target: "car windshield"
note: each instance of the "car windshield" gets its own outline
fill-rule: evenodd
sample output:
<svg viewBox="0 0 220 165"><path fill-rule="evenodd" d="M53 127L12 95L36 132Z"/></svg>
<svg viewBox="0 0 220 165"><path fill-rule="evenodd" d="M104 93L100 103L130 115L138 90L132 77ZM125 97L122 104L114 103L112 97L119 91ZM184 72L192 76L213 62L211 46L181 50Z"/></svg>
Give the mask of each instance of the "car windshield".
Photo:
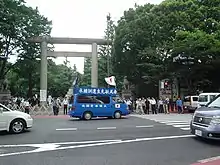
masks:
<svg viewBox="0 0 220 165"><path fill-rule="evenodd" d="M220 108L220 95L218 95L215 99L207 104L206 107L213 108Z"/></svg>
<svg viewBox="0 0 220 165"><path fill-rule="evenodd" d="M190 96L186 96L185 98L184 96L184 102L190 102Z"/></svg>
<svg viewBox="0 0 220 165"><path fill-rule="evenodd" d="M208 95L200 95L198 101L201 102L208 102Z"/></svg>
<svg viewBox="0 0 220 165"><path fill-rule="evenodd" d="M193 101L198 101L198 97L192 97Z"/></svg>

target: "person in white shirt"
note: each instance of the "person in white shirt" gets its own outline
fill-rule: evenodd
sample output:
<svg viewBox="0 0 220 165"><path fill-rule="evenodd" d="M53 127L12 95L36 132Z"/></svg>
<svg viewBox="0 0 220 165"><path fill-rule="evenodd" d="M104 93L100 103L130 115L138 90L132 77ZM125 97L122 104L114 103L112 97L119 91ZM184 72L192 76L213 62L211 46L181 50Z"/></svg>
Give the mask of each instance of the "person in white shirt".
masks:
<svg viewBox="0 0 220 165"><path fill-rule="evenodd" d="M65 97L63 101L64 115L67 115L67 110L68 112L67 108L68 110L68 99Z"/></svg>
<svg viewBox="0 0 220 165"><path fill-rule="evenodd" d="M151 100L152 112L152 114L157 114L156 105L156 101L152 96Z"/></svg>
<svg viewBox="0 0 220 165"><path fill-rule="evenodd" d="M30 105L28 100L24 101L24 103L25 113L29 114L30 110Z"/></svg>
<svg viewBox="0 0 220 165"><path fill-rule="evenodd" d="M159 111L157 112L162 113L163 113L164 109L163 108L163 99L161 97L160 100L158 102L158 107Z"/></svg>
<svg viewBox="0 0 220 165"><path fill-rule="evenodd" d="M136 111L141 114L144 114L142 101L141 98L136 101L137 106L137 110Z"/></svg>
<svg viewBox="0 0 220 165"><path fill-rule="evenodd" d="M131 110L131 107L132 103L128 98L126 101L127 106L128 104L129 110Z"/></svg>

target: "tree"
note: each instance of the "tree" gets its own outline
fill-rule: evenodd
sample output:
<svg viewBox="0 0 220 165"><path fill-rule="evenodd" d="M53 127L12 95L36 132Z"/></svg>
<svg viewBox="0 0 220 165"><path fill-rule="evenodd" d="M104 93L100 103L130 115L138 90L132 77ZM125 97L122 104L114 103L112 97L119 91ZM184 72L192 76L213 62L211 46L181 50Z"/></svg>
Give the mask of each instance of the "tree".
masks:
<svg viewBox="0 0 220 165"><path fill-rule="evenodd" d="M64 96L67 93L68 89L72 87L72 84L76 75L79 74L76 69L76 67L74 64L73 68L67 67L65 64L57 65L51 60L49 60L48 63L48 93L54 97Z"/></svg>
<svg viewBox="0 0 220 165"><path fill-rule="evenodd" d="M208 87L213 88L212 77L210 80L210 72L216 69L213 66L213 62L218 61L219 57L219 28L220 26L219 17L216 15L220 9L219 0L211 1L204 0L200 1L195 0L179 1L173 1L167 0L160 4L156 10L155 8L155 12L160 13L159 18L160 16L159 23L163 32L169 34L170 37L167 37L167 40L172 46L170 53L169 63L172 67L169 67L169 72L174 72L181 82L183 82L190 91L196 91L198 87L203 88ZM172 64L173 58L178 57L182 59L175 63ZM216 85L214 91L217 87Z"/></svg>
<svg viewBox="0 0 220 165"><path fill-rule="evenodd" d="M37 9L33 9L30 7L25 6L25 2L22 0L1 0L0 3L0 9L1 7L0 16L0 56L2 57L0 71L0 80L3 79L9 70L13 65L7 69L6 70L7 62L9 56L16 55L20 55L20 53L24 53L24 49L29 47L29 54L30 52L30 47L32 50L34 49L33 44L27 44L26 39L31 36L38 34L49 34L51 29L50 27L51 23L46 18L39 14L38 10Z"/></svg>
<svg viewBox="0 0 220 165"><path fill-rule="evenodd" d="M107 45L101 45L98 52L98 61L99 81L99 86L102 87L107 87L107 85L104 79L107 77L114 75L112 68L112 56L113 50L112 43L114 42L115 26L114 22L112 19L110 14L108 15L107 16L107 27L105 31L105 35L104 37L107 41L108 42ZM108 63L108 59L109 61L109 66Z"/></svg>
<svg viewBox="0 0 220 165"><path fill-rule="evenodd" d="M138 86L138 85L143 87L145 83L149 84L149 82L152 83L152 80L158 80L158 71L161 67L162 59L159 54L159 49L156 49L155 36L157 35L156 31L157 25L155 19L155 15L151 11L155 5L147 4L143 6L136 6L135 9L130 9L124 12L124 16L118 21L118 25L116 28L115 38L114 45L114 69L119 75L123 76L127 76L129 81Z"/></svg>
<svg viewBox="0 0 220 165"><path fill-rule="evenodd" d="M80 80L80 86L90 86L91 82L91 58L84 58L84 72L81 79Z"/></svg>
<svg viewBox="0 0 220 165"><path fill-rule="evenodd" d="M27 39L34 36L49 35L51 30L51 22L47 20L44 16L40 15L38 9L34 9L26 6L24 1L20 0L2 0L0 4L2 9L0 13L1 16L0 21L1 30L0 34L1 38L0 39L1 55L3 60L1 61L0 80L5 78L6 75L11 68L14 68L14 70L20 78L27 80L28 86L28 96L32 96L32 90L34 87L35 79L40 76L36 74L38 69L39 69L36 64L37 63L36 58L38 58L40 54L40 48L39 44L29 43L28 44ZM14 64L7 63L7 59L13 55L18 56L18 61Z"/></svg>
<svg viewBox="0 0 220 165"><path fill-rule="evenodd" d="M99 84L97 84L101 87L106 87L107 85L104 79L105 78L109 76L108 74L108 70L107 59L109 55L110 65L110 69L109 67L110 73L110 75L113 75L112 66L112 47L111 42L114 41L114 30L115 28L114 21L112 20L110 15L108 15L107 27L105 31L105 36L103 37L107 40L109 40L109 44L107 45L101 45L98 50L98 80ZM85 58L84 65L84 73L82 77L82 81L81 81L80 85L85 86L90 86L91 82L91 59L89 58Z"/></svg>
<svg viewBox="0 0 220 165"><path fill-rule="evenodd" d="M131 82L139 86L144 86L140 84L157 84L159 79L177 77L183 85L185 85L192 91L196 89L198 85L204 84L209 85L217 84L214 79L210 81L210 71L215 70L216 62L219 58L219 16L218 12L220 9L219 0L210 1L206 0L199 1L197 0L166 0L158 5L147 4L143 6L135 6L135 8L124 12L124 16L119 20L116 30L114 45L115 50L114 57L114 71L121 75L126 75ZM179 56L179 60L172 61ZM215 60L215 65L212 64Z"/></svg>

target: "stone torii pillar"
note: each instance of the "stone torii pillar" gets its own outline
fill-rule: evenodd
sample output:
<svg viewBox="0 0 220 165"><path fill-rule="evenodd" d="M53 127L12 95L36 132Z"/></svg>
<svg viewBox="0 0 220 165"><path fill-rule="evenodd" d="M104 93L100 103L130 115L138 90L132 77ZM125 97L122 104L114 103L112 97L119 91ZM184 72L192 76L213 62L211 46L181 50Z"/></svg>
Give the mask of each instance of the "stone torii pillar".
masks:
<svg viewBox="0 0 220 165"><path fill-rule="evenodd" d="M47 103L47 71L48 73L47 64L47 48L48 50L46 39L45 37L44 41L41 42L41 60L40 77L40 99L42 104L46 105Z"/></svg>
<svg viewBox="0 0 220 165"><path fill-rule="evenodd" d="M92 59L91 66L92 64L91 73L91 86L94 87L98 87L98 57L97 53L98 45L105 45L110 42L104 39L100 39L80 38L72 38L52 37L45 36L41 37L38 37L32 38L27 41L35 43L40 43L41 45L41 61L40 82L40 98L41 104L46 105L47 101L47 57L91 57ZM81 44L92 45L92 52L61 52L63 51L56 52L48 51L47 43L54 44Z"/></svg>
<svg viewBox="0 0 220 165"><path fill-rule="evenodd" d="M91 87L98 87L98 60L97 49L97 45L98 44L94 43L92 45L92 53L91 68Z"/></svg>

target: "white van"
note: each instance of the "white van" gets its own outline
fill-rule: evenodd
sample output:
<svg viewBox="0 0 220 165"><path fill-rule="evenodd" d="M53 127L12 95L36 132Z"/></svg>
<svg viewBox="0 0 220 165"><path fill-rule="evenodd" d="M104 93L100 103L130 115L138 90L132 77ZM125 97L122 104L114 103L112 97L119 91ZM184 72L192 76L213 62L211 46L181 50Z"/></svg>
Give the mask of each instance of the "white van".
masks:
<svg viewBox="0 0 220 165"><path fill-rule="evenodd" d="M183 102L183 106L184 110L186 110L190 112L192 111L192 112L196 110L198 106L198 100L199 96L195 96L197 95L193 96L185 96Z"/></svg>
<svg viewBox="0 0 220 165"><path fill-rule="evenodd" d="M211 101L213 101L216 96L220 94L220 93L202 93L199 95L198 104L198 108L202 106L204 106Z"/></svg>

